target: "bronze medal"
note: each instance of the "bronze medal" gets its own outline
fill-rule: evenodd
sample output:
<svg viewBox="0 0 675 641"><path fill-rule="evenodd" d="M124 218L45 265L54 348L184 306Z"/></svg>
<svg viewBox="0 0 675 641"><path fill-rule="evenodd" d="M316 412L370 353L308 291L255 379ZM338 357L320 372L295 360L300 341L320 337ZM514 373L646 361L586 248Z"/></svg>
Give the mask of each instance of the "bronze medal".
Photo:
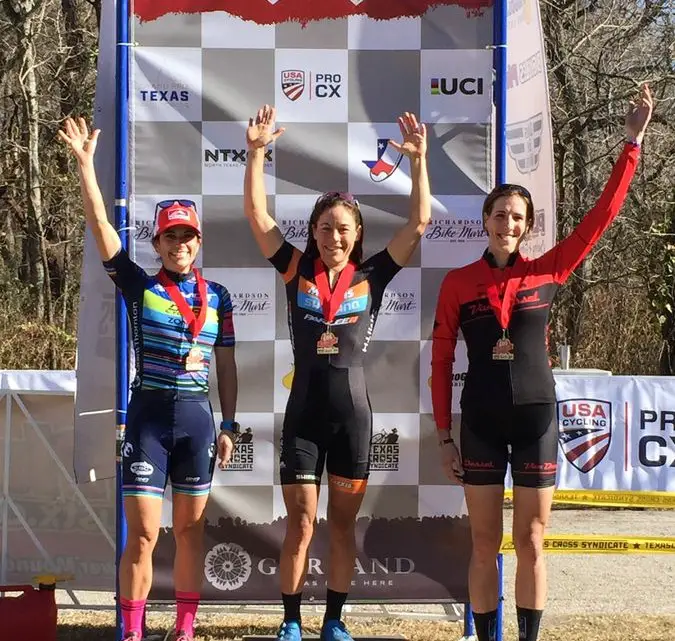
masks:
<svg viewBox="0 0 675 641"><path fill-rule="evenodd" d="M202 371L205 365L204 362L204 355L202 350L198 346L193 346L189 350L185 359L185 367L186 371Z"/></svg>
<svg viewBox="0 0 675 641"><path fill-rule="evenodd" d="M329 330L327 330L322 333L317 345L317 354L322 355L330 355L339 353L339 349L337 345L339 339Z"/></svg>

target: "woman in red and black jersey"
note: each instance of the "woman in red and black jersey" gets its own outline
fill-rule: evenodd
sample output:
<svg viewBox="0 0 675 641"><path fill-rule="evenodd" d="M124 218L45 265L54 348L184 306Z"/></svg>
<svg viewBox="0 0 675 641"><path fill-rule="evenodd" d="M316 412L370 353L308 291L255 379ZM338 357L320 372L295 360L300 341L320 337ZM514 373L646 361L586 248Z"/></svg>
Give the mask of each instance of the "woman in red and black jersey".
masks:
<svg viewBox="0 0 675 641"><path fill-rule="evenodd" d="M479 641L493 641L498 599L498 578L496 560L502 541L502 508L507 462L511 464L514 492L513 538L517 555L516 600L521 641L535 641L546 597L546 571L542 556L544 531L550 514L556 477L558 439L556 426L554 381L549 363L546 338L549 310L556 291L589 252L619 212L624 201L638 161L640 145L652 111L652 97L646 84L637 102L630 107L626 122L628 139L599 200L570 235L539 258L531 261L519 253L519 246L534 222L534 206L529 192L523 187L507 184L496 187L484 201L483 218L489 241L482 259L447 274L441 286L434 325L432 349L432 402L445 474L464 485L472 533L473 547L469 579L470 595ZM469 364L461 400L460 453L451 435L452 366L459 329L466 342Z"/></svg>

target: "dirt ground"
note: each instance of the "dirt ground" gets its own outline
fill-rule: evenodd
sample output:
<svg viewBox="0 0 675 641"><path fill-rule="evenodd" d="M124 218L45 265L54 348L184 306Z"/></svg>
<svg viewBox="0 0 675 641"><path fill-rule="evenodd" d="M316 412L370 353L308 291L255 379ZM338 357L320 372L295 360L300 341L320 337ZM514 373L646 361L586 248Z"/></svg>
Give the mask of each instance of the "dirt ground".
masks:
<svg viewBox="0 0 675 641"><path fill-rule="evenodd" d="M549 599L542 626L540 641L675 641L675 554L549 554L548 558L549 578ZM553 512L549 532L564 534L606 534L634 536L675 536L675 511L637 510L592 510L560 509ZM395 617L385 618L373 611L373 618L361 616L368 607L353 605L354 616L348 615L350 630L358 636L400 636L411 641L440 641L459 640L462 635L462 623L408 617L412 615L426 616L443 615L441 606L392 606L392 610L407 613L407 618ZM279 623L278 610L269 615L220 613L211 609L199 616L199 641L237 641L250 634L271 634ZM114 638L114 616L112 612L93 612L65 610L59 613L59 641L94 641ZM517 637L513 599L515 557L509 554L505 558L505 640L515 641ZM173 613L155 613L148 618L151 632L164 632L173 626ZM97 598L88 593L85 602L99 605L112 604L111 594L100 594ZM307 613L305 624L308 633L319 631L320 619ZM511 511L506 509L504 529L510 531Z"/></svg>
<svg viewBox="0 0 675 641"><path fill-rule="evenodd" d="M554 622L546 622L540 636L540 641L674 641L675 617L644 617L627 615L567 616ZM437 621L423 621L380 619L349 621L350 630L356 637L399 636L410 641L442 641L459 640L463 634L461 624ZM243 615L209 615L202 618L197 641L240 641L244 635L259 634L271 634L278 624L278 617ZM110 641L114 638L113 617L112 613L69 613L62 614L58 641ZM169 614L152 618L150 632L170 629L173 619ZM517 630L510 620L506 625L504 639L510 641L517 640ZM308 633L318 632L321 619L313 618L304 622Z"/></svg>

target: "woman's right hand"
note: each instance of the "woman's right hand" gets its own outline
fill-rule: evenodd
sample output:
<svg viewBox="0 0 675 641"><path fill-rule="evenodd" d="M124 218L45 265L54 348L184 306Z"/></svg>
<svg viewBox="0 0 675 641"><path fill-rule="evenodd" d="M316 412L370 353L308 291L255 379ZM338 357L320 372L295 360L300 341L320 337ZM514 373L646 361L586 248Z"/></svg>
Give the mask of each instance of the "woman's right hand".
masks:
<svg viewBox="0 0 675 641"><path fill-rule="evenodd" d="M64 129L57 132L59 136L68 146L80 165L85 165L93 162L95 151L100 130L96 129L90 134L84 118L81 117L76 120L72 118L67 118L64 124Z"/></svg>
<svg viewBox="0 0 675 641"><path fill-rule="evenodd" d="M453 440L449 442L439 442L442 466L445 473L449 480L453 481L460 485L463 485L463 479L464 471L462 465L461 456L457 447Z"/></svg>
<svg viewBox="0 0 675 641"><path fill-rule="evenodd" d="M249 120L249 125L246 131L246 138L248 150L262 148L276 141L285 131L283 127L272 131L272 126L275 121L276 113L275 108L269 105L265 105L264 107L258 110L256 117Z"/></svg>

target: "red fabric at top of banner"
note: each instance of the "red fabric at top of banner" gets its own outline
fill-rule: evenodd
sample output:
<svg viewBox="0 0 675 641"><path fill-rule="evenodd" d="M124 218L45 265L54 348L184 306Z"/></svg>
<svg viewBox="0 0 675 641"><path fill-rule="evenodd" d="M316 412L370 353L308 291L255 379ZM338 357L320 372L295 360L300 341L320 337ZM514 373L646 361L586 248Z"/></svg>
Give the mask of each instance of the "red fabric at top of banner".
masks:
<svg viewBox="0 0 675 641"><path fill-rule="evenodd" d="M275 24L292 21L305 23L316 20L346 17L350 15L365 15L377 19L389 19L419 16L431 8L438 6L458 6L463 8L470 14L480 14L482 9L493 5L493 0L290 0L134 0L134 13L143 21L151 21L170 13L198 13L214 11L224 11L246 20L251 20L259 24Z"/></svg>

